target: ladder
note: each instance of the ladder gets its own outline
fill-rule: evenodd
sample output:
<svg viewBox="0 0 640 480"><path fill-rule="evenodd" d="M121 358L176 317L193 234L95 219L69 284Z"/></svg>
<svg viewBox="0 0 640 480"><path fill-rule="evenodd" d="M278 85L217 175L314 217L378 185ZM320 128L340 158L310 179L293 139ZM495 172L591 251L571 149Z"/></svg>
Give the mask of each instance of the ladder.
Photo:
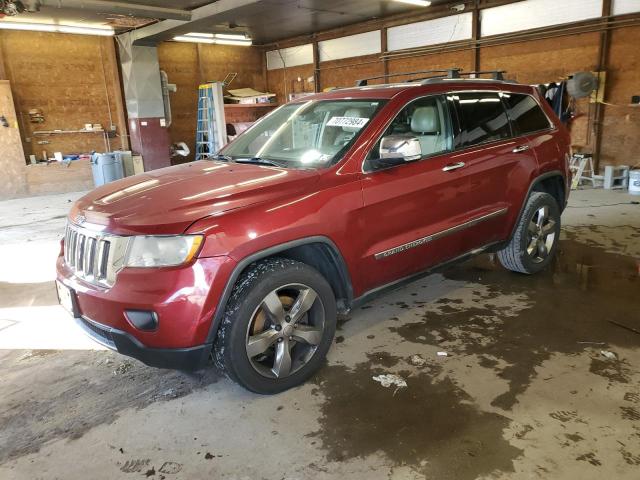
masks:
<svg viewBox="0 0 640 480"><path fill-rule="evenodd" d="M591 182L592 186L596 187L596 178L593 165L593 157L589 154L574 154L570 163L570 169L573 174L571 189L576 190L579 186L581 182L586 181Z"/></svg>
<svg viewBox="0 0 640 480"><path fill-rule="evenodd" d="M200 160L207 159L216 154L226 143L226 128L222 92L222 84L218 82L199 85L199 90L197 119L196 138L195 159Z"/></svg>

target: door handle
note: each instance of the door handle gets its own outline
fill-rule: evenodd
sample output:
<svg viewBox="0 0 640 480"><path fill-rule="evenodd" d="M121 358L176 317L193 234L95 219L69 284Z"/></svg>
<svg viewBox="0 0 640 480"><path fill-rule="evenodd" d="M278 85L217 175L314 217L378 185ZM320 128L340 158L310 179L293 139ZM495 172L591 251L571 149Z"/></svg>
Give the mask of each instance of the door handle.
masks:
<svg viewBox="0 0 640 480"><path fill-rule="evenodd" d="M529 150L531 146L527 145L522 145L517 147L512 150L512 153L521 153Z"/></svg>
<svg viewBox="0 0 640 480"><path fill-rule="evenodd" d="M457 162L459 163L449 164L447 165L443 168L442 169L443 172L447 172L452 171L465 167L466 164L463 162Z"/></svg>

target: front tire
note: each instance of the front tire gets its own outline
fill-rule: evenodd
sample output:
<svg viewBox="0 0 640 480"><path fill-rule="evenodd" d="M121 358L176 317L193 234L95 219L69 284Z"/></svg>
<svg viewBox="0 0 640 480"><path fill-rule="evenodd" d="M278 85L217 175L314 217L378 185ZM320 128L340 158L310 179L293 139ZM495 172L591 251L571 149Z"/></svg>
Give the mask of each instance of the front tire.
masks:
<svg viewBox="0 0 640 480"><path fill-rule="evenodd" d="M527 202L522 216L513 237L507 247L498 252L498 258L503 266L507 269L516 272L527 274L537 273L548 266L556 252L561 229L560 209L554 197L546 193L540 192L532 192Z"/></svg>
<svg viewBox="0 0 640 480"><path fill-rule="evenodd" d="M227 303L224 316L214 346L213 354L216 365L232 379L247 389L260 394L274 394L301 384L320 368L332 343L336 327L336 301L332 288L321 274L308 265L285 258L271 258L253 264L241 275Z"/></svg>

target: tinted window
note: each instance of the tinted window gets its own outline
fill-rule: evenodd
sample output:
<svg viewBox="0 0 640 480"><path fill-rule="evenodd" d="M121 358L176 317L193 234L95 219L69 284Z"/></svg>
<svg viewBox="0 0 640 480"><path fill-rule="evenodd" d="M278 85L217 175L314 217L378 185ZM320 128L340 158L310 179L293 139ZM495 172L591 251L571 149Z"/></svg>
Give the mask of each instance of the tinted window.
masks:
<svg viewBox="0 0 640 480"><path fill-rule="evenodd" d="M503 96L512 125L516 134L525 134L550 128L550 122L535 99L529 95L509 93Z"/></svg>
<svg viewBox="0 0 640 480"><path fill-rule="evenodd" d="M509 138L511 134L509 121L498 93L459 92L449 96L449 100L457 106L459 126L459 133L456 137L455 142L456 148L461 148L488 142Z"/></svg>

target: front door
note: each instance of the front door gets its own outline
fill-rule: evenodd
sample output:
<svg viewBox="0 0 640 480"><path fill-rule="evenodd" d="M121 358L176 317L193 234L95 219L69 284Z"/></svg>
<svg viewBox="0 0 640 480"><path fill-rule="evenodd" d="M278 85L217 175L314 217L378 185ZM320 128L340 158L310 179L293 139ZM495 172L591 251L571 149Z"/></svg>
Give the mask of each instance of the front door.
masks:
<svg viewBox="0 0 640 480"><path fill-rule="evenodd" d="M362 183L364 205L363 210L363 222L365 230L359 240L363 243L361 264L363 268L364 290L368 291L400 279L457 256L462 252L464 229L459 228L468 221L468 203L465 197L469 182L464 169L455 159L452 153L453 143L452 127L446 103L442 96L430 96L416 100L404 108L393 121L383 135L404 135L417 137L421 144L422 158L402 165L376 171L369 171L366 162ZM368 157L373 158L379 151L379 141Z"/></svg>

